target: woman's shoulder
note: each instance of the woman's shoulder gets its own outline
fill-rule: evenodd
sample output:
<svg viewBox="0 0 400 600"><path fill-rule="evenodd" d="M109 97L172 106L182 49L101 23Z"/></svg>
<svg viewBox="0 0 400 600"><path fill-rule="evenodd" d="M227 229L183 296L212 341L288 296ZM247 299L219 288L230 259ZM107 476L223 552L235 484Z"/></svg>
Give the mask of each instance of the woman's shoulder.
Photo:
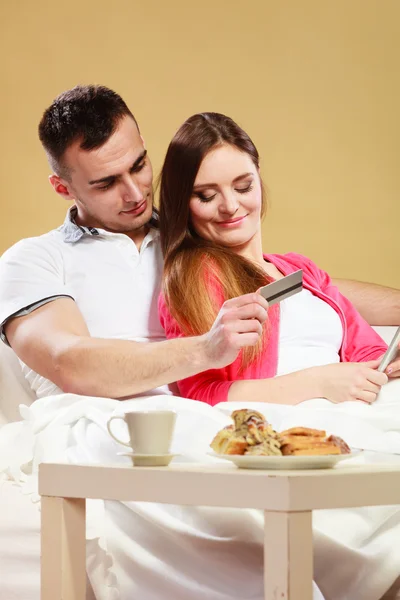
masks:
<svg viewBox="0 0 400 600"><path fill-rule="evenodd" d="M299 253L290 252L285 254L264 254L265 259L273 264L283 273L287 275L302 268L304 281L313 286L316 287L326 288L331 283L329 275L322 269L311 259Z"/></svg>
<svg viewBox="0 0 400 600"><path fill-rule="evenodd" d="M264 254L264 258L278 267L280 265L292 266L296 268L305 268L313 270L318 270L317 266L310 258L298 253L290 252L283 254Z"/></svg>

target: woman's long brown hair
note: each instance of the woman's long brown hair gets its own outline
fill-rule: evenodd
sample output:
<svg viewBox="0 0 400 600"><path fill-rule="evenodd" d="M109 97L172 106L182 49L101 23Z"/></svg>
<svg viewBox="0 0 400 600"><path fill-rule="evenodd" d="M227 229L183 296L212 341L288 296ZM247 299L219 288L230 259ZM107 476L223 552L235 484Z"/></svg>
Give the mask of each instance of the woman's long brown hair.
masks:
<svg viewBox="0 0 400 600"><path fill-rule="evenodd" d="M223 301L244 294L253 292L270 281L261 267L229 249L199 237L191 226L189 206L196 177L202 161L211 150L223 145L229 145L249 155L258 170L259 164L258 151L249 136L230 117L217 113L201 113L191 117L180 127L169 145L160 177L160 227L161 243L165 261L163 285L163 290L168 308L186 335L201 335L211 328ZM242 365L248 364L258 356L261 346L261 341L257 346L244 349ZM211 285L218 294L212 292Z"/></svg>

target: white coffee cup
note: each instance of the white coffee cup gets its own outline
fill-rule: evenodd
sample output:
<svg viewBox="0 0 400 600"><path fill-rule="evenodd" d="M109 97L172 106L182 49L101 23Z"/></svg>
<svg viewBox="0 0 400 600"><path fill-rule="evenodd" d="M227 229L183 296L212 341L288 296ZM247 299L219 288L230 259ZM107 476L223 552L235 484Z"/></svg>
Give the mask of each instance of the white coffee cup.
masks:
<svg viewBox="0 0 400 600"><path fill-rule="evenodd" d="M108 432L114 440L121 444L130 448L136 454L158 455L169 454L176 420L176 412L169 410L154 410L152 411L136 411L125 413L125 416L114 416L109 419L107 423ZM121 420L125 422L127 426L129 434L129 442L120 439L111 431L111 423L115 420Z"/></svg>

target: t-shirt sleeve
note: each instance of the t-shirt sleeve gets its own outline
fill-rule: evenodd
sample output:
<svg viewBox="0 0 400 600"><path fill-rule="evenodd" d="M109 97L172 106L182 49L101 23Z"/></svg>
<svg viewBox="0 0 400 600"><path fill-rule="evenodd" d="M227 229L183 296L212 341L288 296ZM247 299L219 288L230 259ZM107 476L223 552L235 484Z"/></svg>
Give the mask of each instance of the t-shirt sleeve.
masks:
<svg viewBox="0 0 400 600"><path fill-rule="evenodd" d="M61 252L56 244L42 238L32 238L20 241L4 253L0 260L0 336L5 342L4 326L11 317L16 316L24 311L29 312L42 305L48 300L62 296L75 297L65 284L64 279L64 266Z"/></svg>
<svg viewBox="0 0 400 600"><path fill-rule="evenodd" d="M333 283L328 273L318 267L314 262L307 258L302 257L303 264L304 278L308 275L311 280L324 294L332 299L340 308L344 316L346 323L346 329L342 346L342 360L349 362L364 362L380 358L386 351L387 345L375 331L363 318L358 312L349 299L342 295L339 290Z"/></svg>
<svg viewBox="0 0 400 600"><path fill-rule="evenodd" d="M230 388L234 381L229 378L229 372L228 368L208 370L178 381L177 383L181 396L195 400L201 401L213 406L217 404L228 400L228 393ZM171 339L185 336L177 322L172 316L166 304L163 294L161 294L158 302L158 306L160 322L165 331L167 339Z"/></svg>

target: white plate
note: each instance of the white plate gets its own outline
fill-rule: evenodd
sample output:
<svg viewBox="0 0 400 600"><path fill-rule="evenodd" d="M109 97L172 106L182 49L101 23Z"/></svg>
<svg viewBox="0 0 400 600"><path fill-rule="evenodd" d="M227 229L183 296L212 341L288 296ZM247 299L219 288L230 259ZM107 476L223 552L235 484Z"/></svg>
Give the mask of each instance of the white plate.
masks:
<svg viewBox="0 0 400 600"><path fill-rule="evenodd" d="M133 466L168 466L174 457L178 456L178 454L142 454L131 452L118 452L117 455L122 456L130 457L132 461Z"/></svg>
<svg viewBox="0 0 400 600"><path fill-rule="evenodd" d="M331 468L339 462L356 456L360 453L356 451L349 454L313 456L262 456L240 455L225 455L209 452L208 454L216 458L223 459L232 462L240 468L250 469L285 470L308 469L318 469Z"/></svg>

